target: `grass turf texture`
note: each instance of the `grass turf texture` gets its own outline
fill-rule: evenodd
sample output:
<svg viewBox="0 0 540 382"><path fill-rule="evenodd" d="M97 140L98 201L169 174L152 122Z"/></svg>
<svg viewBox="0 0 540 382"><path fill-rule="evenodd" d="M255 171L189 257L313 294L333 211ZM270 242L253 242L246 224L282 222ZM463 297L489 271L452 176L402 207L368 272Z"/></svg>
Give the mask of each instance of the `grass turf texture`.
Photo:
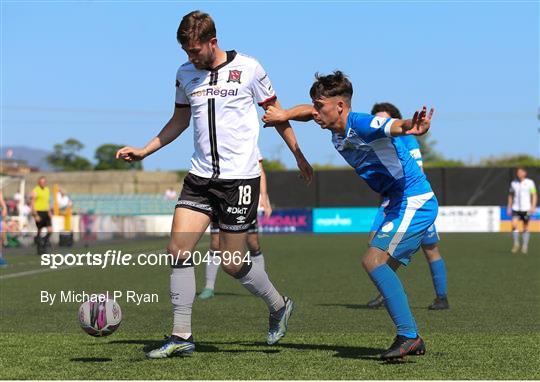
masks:
<svg viewBox="0 0 540 382"><path fill-rule="evenodd" d="M297 308L291 320L287 336L276 346L266 346L267 312L263 302L251 296L239 283L222 272L218 274L216 297L206 301L195 300L193 316L193 327L197 350L191 357L160 360L145 360L144 352L160 344L162 336L171 330L172 316L168 294L169 272L168 267L113 267L102 270L89 267L78 267L0 280L1 336L0 379L540 379L540 323L539 280L540 258L534 251L539 238L532 237L530 255L513 255L509 253L510 237L506 234L444 234L440 246L449 271L449 298L452 310L435 312L426 310L434 295L428 266L421 253L416 254L412 265L399 271L422 335L427 345L427 354L422 357L410 357L402 364L383 364L378 359L378 354L389 346L394 335L392 323L384 309L366 310L365 303L377 293L360 265L360 255L365 250L366 235L265 235L261 240L270 276L279 290L293 298ZM39 291L77 290L98 291L117 289L159 294L159 303L136 305L120 301L124 319L118 331L109 337L95 338L86 335L78 326L77 303L46 305L39 302ZM37 255L6 254L10 267L0 270L0 277L39 268ZM95 253L110 248L136 253L165 248L165 239L132 242L120 245L95 246ZM197 266L198 291L204 287L204 266Z"/></svg>

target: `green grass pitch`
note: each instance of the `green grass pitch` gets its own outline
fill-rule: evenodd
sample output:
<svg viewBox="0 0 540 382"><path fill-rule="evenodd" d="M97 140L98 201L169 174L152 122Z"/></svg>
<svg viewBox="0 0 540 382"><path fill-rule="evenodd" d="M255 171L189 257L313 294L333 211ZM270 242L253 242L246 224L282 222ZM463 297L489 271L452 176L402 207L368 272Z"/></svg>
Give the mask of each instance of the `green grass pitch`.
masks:
<svg viewBox="0 0 540 382"><path fill-rule="evenodd" d="M540 267L539 236L531 237L531 252L527 255L510 255L511 240L509 234L442 234L441 249L448 268L451 310L434 312L426 309L434 296L428 266L421 253L416 254L411 265L399 272L422 335L427 345L427 354L422 357L410 357L401 364L383 364L378 359L378 354L390 345L394 334L392 324L385 310L367 310L364 304L375 295L375 289L361 267L360 258L366 244L366 235L264 235L261 239L269 274L278 289L295 300L297 308L290 322L288 335L276 346L266 346L267 310L262 301L251 296L239 283L222 272L218 274L217 295L214 299L194 302L193 327L197 350L191 357L160 360L145 360L144 352L159 344L164 334L171 330L172 314L168 295L169 271L168 267L112 267L104 270L84 267L37 273L30 272L42 269L37 256L15 252L5 254L10 266L0 271L0 379L540 379ZM121 302L123 321L118 331L109 337L94 338L82 332L77 321L77 303L48 305L39 302L40 291L80 290L99 291L117 289L159 294L159 302L138 305ZM134 253L154 251L165 247L165 239L131 241L123 244L99 245L95 251L112 248ZM198 266L197 271L198 292L203 288L205 267ZM206 237L200 248L209 245Z"/></svg>

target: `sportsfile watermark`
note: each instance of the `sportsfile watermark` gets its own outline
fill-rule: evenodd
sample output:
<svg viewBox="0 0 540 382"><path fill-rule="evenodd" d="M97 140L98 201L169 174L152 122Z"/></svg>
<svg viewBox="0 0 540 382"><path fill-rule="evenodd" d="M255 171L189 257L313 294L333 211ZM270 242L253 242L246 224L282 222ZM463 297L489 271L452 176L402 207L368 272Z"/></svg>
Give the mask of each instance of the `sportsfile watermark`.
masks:
<svg viewBox="0 0 540 382"><path fill-rule="evenodd" d="M197 251L179 251L175 255L168 253L142 253L136 254L126 253L121 250L109 249L102 253L98 253L89 251L85 253L46 253L41 255L40 265L54 269L66 266L89 266L101 268L103 269L110 266L188 266L212 263L218 265L240 265L251 262L251 256L249 251L245 252L237 251L232 252L226 251L209 251L205 252Z"/></svg>

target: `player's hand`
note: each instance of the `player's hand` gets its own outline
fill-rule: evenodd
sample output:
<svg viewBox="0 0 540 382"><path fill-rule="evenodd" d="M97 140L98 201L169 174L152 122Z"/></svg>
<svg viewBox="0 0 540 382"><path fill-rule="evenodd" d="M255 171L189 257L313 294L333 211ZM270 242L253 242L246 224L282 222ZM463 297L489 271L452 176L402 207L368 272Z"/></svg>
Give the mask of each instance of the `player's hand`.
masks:
<svg viewBox="0 0 540 382"><path fill-rule="evenodd" d="M533 216L535 214L536 210L536 208L531 208L531 209L528 214L530 215L528 216Z"/></svg>
<svg viewBox="0 0 540 382"><path fill-rule="evenodd" d="M3 218L7 217L7 211L6 209L2 209L2 213L1 214Z"/></svg>
<svg viewBox="0 0 540 382"><path fill-rule="evenodd" d="M262 121L265 122L265 127L275 125L275 124L287 122L288 118L287 119L287 114L285 110L278 108L272 105L268 106L264 115L262 118Z"/></svg>
<svg viewBox="0 0 540 382"><path fill-rule="evenodd" d="M511 208L507 208L506 211L507 216L511 216L512 214Z"/></svg>
<svg viewBox="0 0 540 382"><path fill-rule="evenodd" d="M116 159L122 159L130 163L134 161L139 161L145 158L145 153L143 149L140 149L132 147L127 146L118 150L116 154Z"/></svg>
<svg viewBox="0 0 540 382"><path fill-rule="evenodd" d="M37 222L40 222L41 220L41 216L40 218L39 214L35 214L34 216L34 220Z"/></svg>
<svg viewBox="0 0 540 382"><path fill-rule="evenodd" d="M267 218L269 218L271 215L273 211L271 206L267 203L265 203L264 205L263 203L264 216Z"/></svg>
<svg viewBox="0 0 540 382"><path fill-rule="evenodd" d="M311 183L313 176L313 171L312 167L302 154L302 156L301 157L297 159L297 165L299 169L301 172L300 176L308 185Z"/></svg>
<svg viewBox="0 0 540 382"><path fill-rule="evenodd" d="M408 135L414 135L418 136L423 135L429 130L433 113L435 109L431 108L429 114L425 113L427 112L426 106L424 106L420 112L416 111L412 119L411 128L405 132Z"/></svg>

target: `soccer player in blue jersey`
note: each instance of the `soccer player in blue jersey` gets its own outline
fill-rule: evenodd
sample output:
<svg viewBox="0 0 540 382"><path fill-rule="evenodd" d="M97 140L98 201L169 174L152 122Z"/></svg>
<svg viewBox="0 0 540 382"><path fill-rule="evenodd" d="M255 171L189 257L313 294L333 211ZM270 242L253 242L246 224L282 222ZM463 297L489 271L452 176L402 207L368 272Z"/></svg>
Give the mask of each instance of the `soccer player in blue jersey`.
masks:
<svg viewBox="0 0 540 382"><path fill-rule="evenodd" d="M438 310L449 309L449 305L447 297L447 273L444 261L440 253L438 244L439 237L434 224L428 230L422 239L421 246L430 268L433 283L436 294L436 298L427 308L431 310ZM394 139L400 139L423 172L423 162L419 144L416 138L412 135L407 135L394 138ZM372 107L371 114L377 117L402 119L402 115L397 107L390 103L377 103ZM384 211L389 202L388 198L383 200L378 212L372 224L369 240L370 242L384 219ZM377 297L367 303L368 308L378 308L384 304L384 298L380 293ZM389 265L392 269L397 270L401 263L396 261L390 261Z"/></svg>
<svg viewBox="0 0 540 382"><path fill-rule="evenodd" d="M270 125L286 120L306 121L312 119L323 128L332 131L332 142L337 150L374 191L389 199L384 218L362 259L363 266L384 298L386 307L396 327L397 333L393 343L380 357L384 360L401 359L408 355L421 355L425 353L425 344L420 336L402 284L388 263L392 258L406 265L414 253L419 249L423 237L435 220L438 210L438 202L425 176L400 140L392 139L397 136L426 134L430 126L433 109L427 114L425 107L408 120L378 117L351 111L352 85L341 71L326 76L316 75L316 80L309 91L313 105L299 105L285 111L268 108L262 120Z"/></svg>

